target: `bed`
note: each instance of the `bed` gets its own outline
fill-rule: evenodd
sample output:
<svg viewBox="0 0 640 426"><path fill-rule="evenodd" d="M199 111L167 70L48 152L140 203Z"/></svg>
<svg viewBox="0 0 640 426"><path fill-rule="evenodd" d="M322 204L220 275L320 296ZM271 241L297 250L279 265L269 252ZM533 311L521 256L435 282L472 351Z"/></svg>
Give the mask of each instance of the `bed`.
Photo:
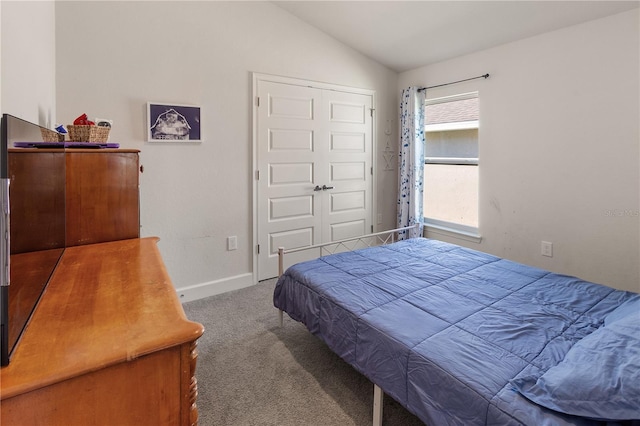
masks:
<svg viewBox="0 0 640 426"><path fill-rule="evenodd" d="M427 238L413 238L386 244L332 254L292 265L278 278L273 297L275 307L301 322L339 356L374 383L377 396L374 403L374 424L381 424L381 395L386 393L428 425L578 425L585 426L623 424L640 425L640 295L531 267L467 248Z"/></svg>

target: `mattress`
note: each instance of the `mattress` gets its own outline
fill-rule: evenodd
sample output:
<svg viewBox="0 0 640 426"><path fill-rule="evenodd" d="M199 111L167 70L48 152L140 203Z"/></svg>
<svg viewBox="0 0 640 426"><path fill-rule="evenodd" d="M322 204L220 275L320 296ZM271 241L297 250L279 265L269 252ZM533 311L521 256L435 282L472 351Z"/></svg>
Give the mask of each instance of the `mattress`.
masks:
<svg viewBox="0 0 640 426"><path fill-rule="evenodd" d="M540 382L548 371L559 365L577 343L604 327L606 318L622 305L638 299L638 295L517 263L481 252L431 239L415 238L387 245L331 255L293 265L279 278L274 293L274 305L305 325L337 354L428 425L595 425L634 419L638 409L628 405L633 394L622 401L627 410L621 419L601 418L579 410L562 412L538 402L522 388Z"/></svg>

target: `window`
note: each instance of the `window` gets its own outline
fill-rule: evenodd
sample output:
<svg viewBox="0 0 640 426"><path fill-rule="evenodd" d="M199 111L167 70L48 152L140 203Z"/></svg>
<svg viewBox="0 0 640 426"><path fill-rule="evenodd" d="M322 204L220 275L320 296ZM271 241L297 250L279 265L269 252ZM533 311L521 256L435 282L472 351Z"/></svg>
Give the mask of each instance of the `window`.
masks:
<svg viewBox="0 0 640 426"><path fill-rule="evenodd" d="M429 226L438 227L458 232L477 235L478 225L478 138L479 116L478 93L470 93L442 98L427 99L425 109L425 130L424 207L425 223Z"/></svg>

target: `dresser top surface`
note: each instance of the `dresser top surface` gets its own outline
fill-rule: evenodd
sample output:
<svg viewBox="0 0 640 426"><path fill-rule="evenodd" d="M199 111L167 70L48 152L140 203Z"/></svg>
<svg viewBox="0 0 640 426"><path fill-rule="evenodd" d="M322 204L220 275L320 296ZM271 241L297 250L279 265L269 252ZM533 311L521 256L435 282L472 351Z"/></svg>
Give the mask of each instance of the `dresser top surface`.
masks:
<svg viewBox="0 0 640 426"><path fill-rule="evenodd" d="M141 151L137 149L117 148L67 148L69 149L61 148L9 148L9 153L63 153L67 154L76 153L138 153Z"/></svg>

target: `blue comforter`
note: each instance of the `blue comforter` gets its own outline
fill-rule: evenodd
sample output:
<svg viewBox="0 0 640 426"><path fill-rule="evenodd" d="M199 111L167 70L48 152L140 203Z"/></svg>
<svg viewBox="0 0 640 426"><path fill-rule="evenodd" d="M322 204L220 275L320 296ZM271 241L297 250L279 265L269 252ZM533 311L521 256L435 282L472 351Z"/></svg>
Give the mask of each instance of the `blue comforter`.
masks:
<svg viewBox="0 0 640 426"><path fill-rule="evenodd" d="M279 279L274 292L274 305L302 323L341 357L423 421L431 426L452 425L589 425L602 423L597 420L561 413L534 403L517 391L514 383L523 378L539 377L562 361L576 343L603 326L605 317L634 294L520 264L466 248L434 240L415 238L388 245L332 255L291 266Z"/></svg>

